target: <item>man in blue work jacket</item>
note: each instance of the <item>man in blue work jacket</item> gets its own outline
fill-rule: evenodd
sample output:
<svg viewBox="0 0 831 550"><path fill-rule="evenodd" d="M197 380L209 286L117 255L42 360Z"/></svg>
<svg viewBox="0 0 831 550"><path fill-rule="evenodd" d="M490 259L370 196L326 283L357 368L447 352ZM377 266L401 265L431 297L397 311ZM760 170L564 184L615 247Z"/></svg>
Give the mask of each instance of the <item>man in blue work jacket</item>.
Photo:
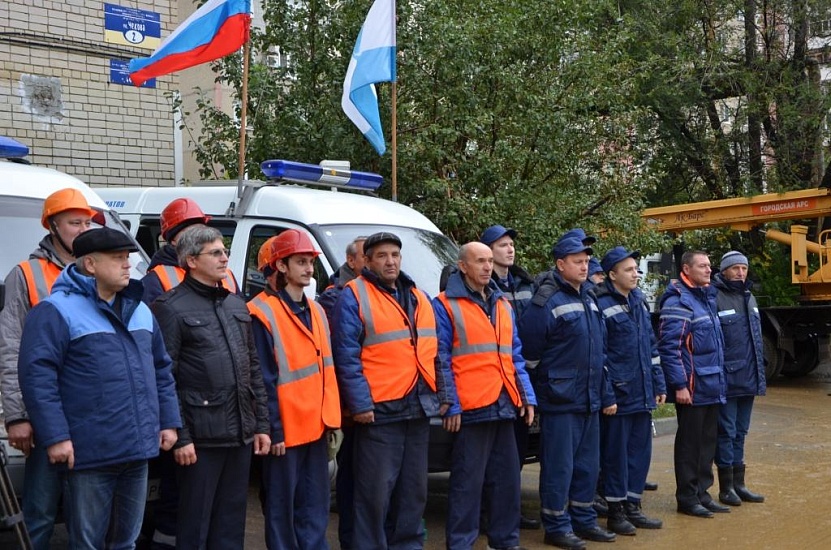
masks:
<svg viewBox="0 0 831 550"><path fill-rule="evenodd" d="M616 246L607 253L600 262L607 278L594 289L607 331L606 351L608 372L618 407L617 415L601 417L601 465L603 473L602 490L608 505L608 528L619 535L635 535L636 528L657 529L663 525L660 520L647 518L641 510L641 502L652 453L651 411L666 399L666 389L649 312L643 294L638 287L638 264L639 252L626 250L623 246Z"/></svg>
<svg viewBox="0 0 831 550"><path fill-rule="evenodd" d="M565 549L583 549L586 544L584 539L600 542L612 542L616 535L598 526L596 513L592 506L599 469L599 411L613 415L618 407L604 371L605 355L605 331L599 309L591 289L593 285L587 281L589 256L594 252L577 237L560 238L554 248L555 268L538 278L539 288L520 322L519 331L526 361L537 363L536 378L536 393L541 413L541 475L540 479L541 513L546 543Z"/></svg>
<svg viewBox="0 0 831 550"><path fill-rule="evenodd" d="M724 360L723 338L717 312L716 289L710 283L711 266L707 254L702 251L686 251L682 257L682 270L679 280L672 280L660 301L659 353L668 388L668 399L675 402L678 428L676 433L674 455L677 509L679 513L702 518L712 518L714 512L729 512L729 508L714 501L707 491L714 483L712 467L716 450L719 406L725 403L726 385L723 368Z"/></svg>

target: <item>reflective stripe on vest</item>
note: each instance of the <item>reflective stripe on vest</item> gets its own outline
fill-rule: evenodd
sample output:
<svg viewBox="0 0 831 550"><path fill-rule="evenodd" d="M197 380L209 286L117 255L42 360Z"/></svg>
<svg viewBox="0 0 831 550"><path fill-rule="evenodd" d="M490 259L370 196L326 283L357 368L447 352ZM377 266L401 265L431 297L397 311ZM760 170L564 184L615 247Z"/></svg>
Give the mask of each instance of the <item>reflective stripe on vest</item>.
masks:
<svg viewBox="0 0 831 550"><path fill-rule="evenodd" d="M286 446L292 447L318 440L326 428L339 428L341 419L340 402L330 343L329 325L321 306L314 302L310 302L311 332L282 299L262 292L248 303L251 314L261 321L272 336L274 357L277 364L277 393Z"/></svg>
<svg viewBox="0 0 831 550"><path fill-rule="evenodd" d="M160 264L153 267L150 271L157 275L160 281L163 291L166 292L179 285L184 279L186 273L184 269L178 266L162 265ZM222 286L232 293L236 294L238 289L231 271L227 269L225 278L222 281Z"/></svg>
<svg viewBox="0 0 831 550"><path fill-rule="evenodd" d="M28 295L30 306L33 307L50 295L53 286L62 269L61 267L54 263L42 258L26 260L18 264L22 271L27 285Z"/></svg>
<svg viewBox="0 0 831 550"><path fill-rule="evenodd" d="M467 298L448 298L444 292L438 296L449 316L454 329L451 363L460 404L464 412L496 403L504 386L512 402L518 407L522 405L521 398L517 385L516 370L513 361L513 349L514 323L512 319L510 305L504 297L498 300L494 309L496 318L493 324L478 304Z"/></svg>
<svg viewBox="0 0 831 550"><path fill-rule="evenodd" d="M361 276L347 283L345 288L350 288L357 300L361 319L364 325L364 339L361 352L362 369L369 386L373 401L377 403L402 398L414 388L420 373L431 390L436 391L435 360L437 352L437 342L435 318L429 298L420 289L412 289L415 300L415 331L411 329L409 318L393 296L379 289Z"/></svg>

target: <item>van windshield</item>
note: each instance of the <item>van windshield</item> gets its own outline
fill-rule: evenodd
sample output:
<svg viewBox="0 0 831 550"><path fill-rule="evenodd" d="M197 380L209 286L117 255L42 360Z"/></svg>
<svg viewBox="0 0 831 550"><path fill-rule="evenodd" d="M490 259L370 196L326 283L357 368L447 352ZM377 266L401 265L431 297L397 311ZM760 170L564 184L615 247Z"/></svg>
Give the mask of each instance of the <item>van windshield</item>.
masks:
<svg viewBox="0 0 831 550"><path fill-rule="evenodd" d="M345 262L345 252L347 245L360 236L367 236L382 231L388 231L398 236L402 242L402 271L414 279L418 287L425 291L432 297L439 293L439 281L442 269L446 265L454 265L457 260L457 246L447 237L439 233L408 227L348 224L350 225L321 225L312 228L320 244L328 250L324 251L329 258L335 258L333 268L336 269Z"/></svg>

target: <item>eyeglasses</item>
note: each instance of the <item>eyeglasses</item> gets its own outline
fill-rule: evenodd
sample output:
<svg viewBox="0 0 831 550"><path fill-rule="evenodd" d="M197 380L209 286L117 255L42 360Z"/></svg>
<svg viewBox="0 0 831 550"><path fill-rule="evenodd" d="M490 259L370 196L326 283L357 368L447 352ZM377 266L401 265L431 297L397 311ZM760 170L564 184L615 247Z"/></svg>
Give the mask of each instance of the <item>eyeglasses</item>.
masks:
<svg viewBox="0 0 831 550"><path fill-rule="evenodd" d="M203 255L209 255L217 259L221 258L223 255L230 258L230 250L226 248L222 248L220 249L216 249L205 252L202 252L195 254L196 256Z"/></svg>

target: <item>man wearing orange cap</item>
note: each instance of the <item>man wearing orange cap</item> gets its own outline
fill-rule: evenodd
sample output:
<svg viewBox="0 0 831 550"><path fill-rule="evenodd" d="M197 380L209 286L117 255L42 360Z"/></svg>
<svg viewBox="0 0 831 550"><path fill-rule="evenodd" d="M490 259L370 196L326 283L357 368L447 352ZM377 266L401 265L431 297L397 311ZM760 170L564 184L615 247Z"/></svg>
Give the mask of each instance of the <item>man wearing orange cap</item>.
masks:
<svg viewBox="0 0 831 550"><path fill-rule="evenodd" d="M329 510L328 449L326 431L340 427L341 416L339 395L332 356L328 321L322 306L304 296L304 288L311 284L317 252L307 234L295 229L288 229L264 243L258 258L258 264L267 281L267 287L250 301L248 306L252 315L254 336L268 399L272 446L263 463L265 536L268 549L304 549L317 550L329 548L326 538Z"/></svg>
<svg viewBox="0 0 831 550"><path fill-rule="evenodd" d="M23 503L24 519L35 550L48 548L62 493L62 481L56 469L50 465L45 448L34 447L33 430L23 401L18 379L18 354L25 320L31 308L50 295L52 286L63 268L74 261L73 244L76 237L91 227L92 216L96 215L79 189L65 188L51 194L44 201L41 220L43 227L49 231L29 257L11 270L5 280L6 297L5 306L0 313L0 389L10 445L27 455L24 485L26 494Z"/></svg>

